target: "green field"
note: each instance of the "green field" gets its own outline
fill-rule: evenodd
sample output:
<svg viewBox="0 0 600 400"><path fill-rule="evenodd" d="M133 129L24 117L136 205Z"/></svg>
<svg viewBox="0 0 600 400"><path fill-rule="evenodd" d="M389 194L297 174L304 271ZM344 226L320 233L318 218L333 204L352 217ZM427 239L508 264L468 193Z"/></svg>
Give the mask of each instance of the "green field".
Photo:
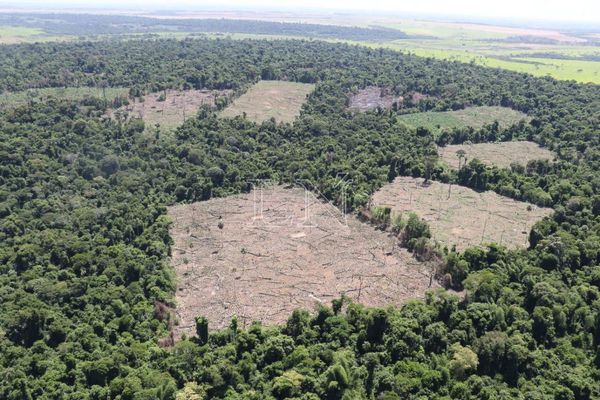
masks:
<svg viewBox="0 0 600 400"><path fill-rule="evenodd" d="M488 106L483 106L479 107L472 107L461 110L441 112L426 112L401 115L399 119L409 125L416 127L423 127L428 129L433 132L437 132L446 129L471 127L476 128L480 128L493 122L498 121L501 127L506 127L516 123L523 119L527 120L529 117L525 114L506 107Z"/></svg>
<svg viewBox="0 0 600 400"><path fill-rule="evenodd" d="M69 87L65 88L50 88L32 89L24 91L14 92L5 92L0 95L0 108L17 106L33 100L39 100L51 98L75 100L81 100L87 97L93 97L102 98L105 96L109 101L119 96L127 95L129 90L126 88L105 88L107 89L88 87Z"/></svg>
<svg viewBox="0 0 600 400"><path fill-rule="evenodd" d="M44 34L44 33L41 29L15 26L0 26L0 44L8 44L24 42L28 41L34 38Z"/></svg>

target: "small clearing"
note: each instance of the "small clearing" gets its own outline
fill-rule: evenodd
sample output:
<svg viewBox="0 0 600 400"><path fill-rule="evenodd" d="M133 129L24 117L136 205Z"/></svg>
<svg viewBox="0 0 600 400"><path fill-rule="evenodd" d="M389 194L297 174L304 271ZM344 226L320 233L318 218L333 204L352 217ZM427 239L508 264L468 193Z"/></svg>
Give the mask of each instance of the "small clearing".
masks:
<svg viewBox="0 0 600 400"><path fill-rule="evenodd" d="M234 100L232 104L221 113L221 117L227 117L231 118L245 113L247 119L259 123L274 118L278 122L292 122L300 113L301 108L308 96L314 89L314 85L310 84L282 81L259 81L240 97Z"/></svg>
<svg viewBox="0 0 600 400"><path fill-rule="evenodd" d="M194 334L194 317L201 315L208 317L211 329L218 329L228 326L233 316L237 316L240 326L246 326L255 319L266 324L280 324L285 322L293 310L300 308L312 310L317 303L329 304L344 293L355 301L368 306L400 305L408 299L421 298L430 287L439 287L435 280L431 280L432 266L416 261L406 250L399 247L397 239L362 222L351 215L344 216L336 207L318 200L313 194L298 188L288 189L279 186L255 190L247 194L170 207L168 213L173 222L171 232L174 242L171 261L177 275L178 285L176 295L178 324L175 328L176 338L183 333Z"/></svg>
<svg viewBox="0 0 600 400"><path fill-rule="evenodd" d="M471 246L494 242L513 248L528 247L528 235L534 223L552 213L552 209L538 207L529 203L517 201L497 194L491 191L480 193L465 187L431 181L425 184L423 178L398 177L391 183L386 185L374 194L372 198L373 205L390 207L396 213L411 211L428 222L434 239L450 248L454 244L459 251Z"/></svg>
<svg viewBox="0 0 600 400"><path fill-rule="evenodd" d="M433 132L438 132L446 129L471 127L477 129L498 121L501 128L505 128L517 123L522 120L529 121L530 118L525 114L507 107L489 106L482 106L480 107L471 107L455 111L414 113L401 115L399 119L409 125L426 128Z"/></svg>
<svg viewBox="0 0 600 400"><path fill-rule="evenodd" d="M399 104L403 103L403 97L393 95L389 89L375 86L368 86L366 88L359 90L350 97L349 100L348 109L355 112L364 112L378 108L389 109L393 107L394 103Z"/></svg>
<svg viewBox="0 0 600 400"><path fill-rule="evenodd" d="M137 98L131 101L129 105L119 108L118 110L127 112L130 117L143 118L147 128L153 128L157 123L163 128L170 129L182 125L186 118L194 117L202 105L208 105L213 107L217 98L223 96L231 96L232 90L183 90L166 90L166 91L151 93L144 96L143 99ZM114 110L109 114L114 115Z"/></svg>
<svg viewBox="0 0 600 400"><path fill-rule="evenodd" d="M524 166L531 160L554 160L554 153L547 149L541 147L536 143L528 141L511 141L509 142L487 143L472 144L450 145L438 148L438 153L442 161L454 169L459 169L459 159L457 155L457 151L464 151L467 162L476 158L486 164L504 168L510 167L512 163L517 163ZM465 163L465 158L460 162Z"/></svg>

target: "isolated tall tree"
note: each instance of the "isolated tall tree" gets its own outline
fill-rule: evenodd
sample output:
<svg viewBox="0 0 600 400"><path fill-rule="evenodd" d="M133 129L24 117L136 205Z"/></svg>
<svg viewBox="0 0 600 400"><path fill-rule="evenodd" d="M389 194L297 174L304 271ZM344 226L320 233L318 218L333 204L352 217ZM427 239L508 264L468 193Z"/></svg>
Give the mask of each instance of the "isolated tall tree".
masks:
<svg viewBox="0 0 600 400"><path fill-rule="evenodd" d="M198 340L201 345L208 343L208 321L206 317L200 316L202 317L196 317L195 321L196 323L196 335L197 333Z"/></svg>

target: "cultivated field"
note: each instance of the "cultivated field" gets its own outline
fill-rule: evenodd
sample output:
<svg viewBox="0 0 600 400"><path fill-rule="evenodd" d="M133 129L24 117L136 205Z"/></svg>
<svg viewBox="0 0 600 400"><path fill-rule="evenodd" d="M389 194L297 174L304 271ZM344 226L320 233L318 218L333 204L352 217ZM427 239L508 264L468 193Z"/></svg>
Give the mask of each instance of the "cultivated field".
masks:
<svg viewBox="0 0 600 400"><path fill-rule="evenodd" d="M442 161L454 169L459 169L459 159L456 153L461 150L465 152L466 162L476 158L486 164L496 166L502 168L510 167L511 163L518 163L524 166L531 160L554 160L554 153L547 149L541 147L536 143L528 141L513 141L509 142L487 143L472 144L450 145L443 147L438 147L438 153ZM465 158L460 162L465 164Z"/></svg>
<svg viewBox="0 0 600 400"><path fill-rule="evenodd" d="M174 128L182 124L185 119L195 116L199 108L203 105L207 105L214 106L216 98L223 96L230 96L232 92L228 90L219 91L217 90L190 90L186 91L176 90L168 90L165 92L151 93L144 96L143 101L136 99L126 106L119 109L125 111L132 117L143 118L147 128L153 128L156 124L160 124L161 128Z"/></svg>
<svg viewBox="0 0 600 400"><path fill-rule="evenodd" d="M399 119L408 124L417 127L424 127L433 132L437 132L446 129L472 127L477 129L497 121L501 127L507 127L522 120L528 121L529 117L525 114L506 107L488 106L482 106L478 107L470 107L462 110L441 112L426 112L401 115Z"/></svg>
<svg viewBox="0 0 600 400"><path fill-rule="evenodd" d="M240 97L234 100L235 101L220 114L224 117L233 117L239 115L245 114L248 119L258 123L273 118L278 122L291 122L299 115L302 105L306 101L307 95L313 91L315 85L301 83L282 81L259 81Z"/></svg>
<svg viewBox="0 0 600 400"><path fill-rule="evenodd" d="M176 297L179 324L176 328L177 338L182 333L191 334L194 330L194 317L202 315L209 319L211 329L223 328L229 324L233 316L237 316L242 327L257 319L268 325L285 322L293 310L299 308L312 309L318 303L329 303L344 293L356 301L369 306L398 305L408 299L422 297L429 286L437 287L435 280L430 281L432 267L418 262L405 250L398 247L398 240L359 221L349 214L346 219L338 209L297 188L272 187L246 194L191 204L172 206L167 213L174 222L170 233L174 239L172 263L177 275L178 285Z"/></svg>
<svg viewBox="0 0 600 400"><path fill-rule="evenodd" d="M106 98L109 102L120 96L128 96L128 88L105 88L105 89L93 87L67 87L65 88L49 88L31 89L23 91L13 92L5 92L0 95L0 108L12 107L24 104L29 101L37 101L46 100L50 98L74 100L75 101L81 100L87 97Z"/></svg>
<svg viewBox="0 0 600 400"><path fill-rule="evenodd" d="M457 249L462 250L468 247L488 242L495 242L512 248L528 246L529 231L535 222L550 214L553 210L546 208L540 208L530 204L513 200L490 191L479 193L465 187L430 181L425 185L422 178L399 177L375 193L372 198L373 206L388 206L395 212L413 211L428 222L434 239L448 246L456 245Z"/></svg>

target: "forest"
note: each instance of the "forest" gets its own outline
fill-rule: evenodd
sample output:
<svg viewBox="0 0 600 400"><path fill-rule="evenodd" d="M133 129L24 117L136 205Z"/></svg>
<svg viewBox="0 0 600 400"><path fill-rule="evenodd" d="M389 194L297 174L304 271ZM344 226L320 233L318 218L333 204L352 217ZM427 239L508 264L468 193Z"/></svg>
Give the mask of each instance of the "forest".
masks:
<svg viewBox="0 0 600 400"><path fill-rule="evenodd" d="M173 32L236 33L246 34L295 36L309 38L383 41L410 38L407 34L399 30L378 26L366 27L317 24L311 23L279 22L244 19L226 19L208 18L204 19L190 18L176 18L172 19L135 16L91 14L53 14L34 13L30 14L16 13L1 13L0 18L0 25L27 27L42 29L46 34L63 35L88 36L114 34L124 35L129 34Z"/></svg>
<svg viewBox="0 0 600 400"><path fill-rule="evenodd" d="M295 123L251 122L243 117L221 118L207 106L170 134L137 118L108 119L106 99L32 101L0 112L0 399L232 399L600 399L600 102L598 86L397 53L393 51L317 41L207 40L140 39L0 46L0 91L50 87L128 87L131 97L168 89L232 89L238 93L263 78L316 84ZM228 329L213 331L204 316L198 315L195 335L166 348L158 343L168 335L176 283L168 259L173 247L165 207L176 203L197 201L248 191L251 180L268 178L284 184L307 179L328 199L339 199L338 174L351 176L348 208L359 210L367 204L369 194L400 175L450 182L553 208L555 213L536 224L529 234L529 249L510 250L495 243L458 252L452 248L439 249L448 288L466 291L463 298L440 289L398 308L366 308L343 297L313 313L297 309L283 326L252 325L244 330L234 317ZM435 145L508 141L515 139L531 140L557 153L557 162L541 161L499 169L473 159L457 172L436 161ZM528 114L532 120L502 128L495 122L479 129L457 128L437 133L403 124L397 115L419 112L459 110L469 106L505 106ZM427 94L425 100L397 109L352 113L347 110L348 94L371 85L391 88L396 95ZM414 220L415 238L426 237L426 228Z"/></svg>

